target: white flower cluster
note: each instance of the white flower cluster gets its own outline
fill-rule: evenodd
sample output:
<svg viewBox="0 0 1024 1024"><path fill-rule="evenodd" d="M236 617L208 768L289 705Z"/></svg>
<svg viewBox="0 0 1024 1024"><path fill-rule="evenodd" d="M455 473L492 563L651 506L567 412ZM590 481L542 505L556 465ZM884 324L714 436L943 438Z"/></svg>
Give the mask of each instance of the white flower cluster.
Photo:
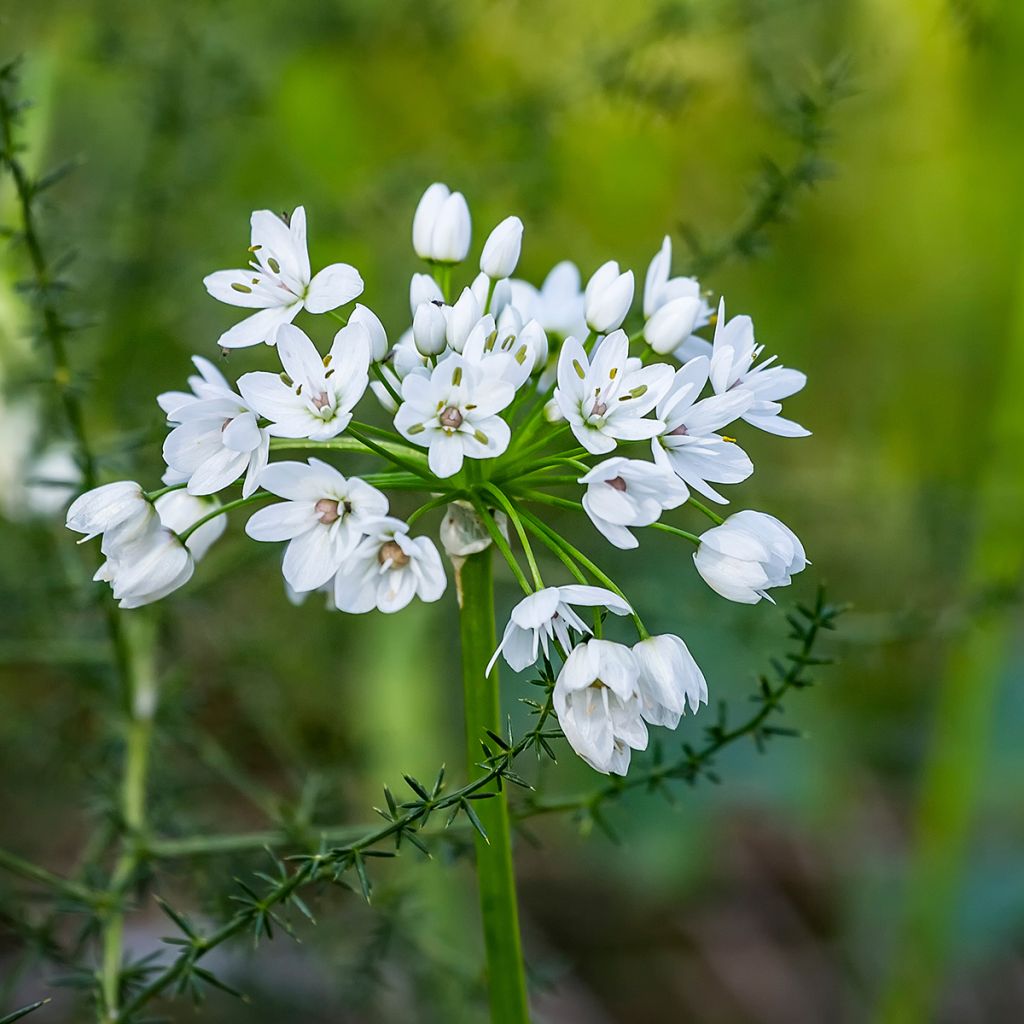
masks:
<svg viewBox="0 0 1024 1024"><path fill-rule="evenodd" d="M353 301L363 293L363 277L345 262L311 273L303 207L288 217L261 210L252 214L249 268L211 273L204 282L212 297L255 312L220 335L222 350L264 344L274 347L280 368L244 373L233 386L209 360L196 355L188 390L158 396L167 420L164 487L147 494L134 482L109 483L80 496L68 510L67 525L89 538L100 535L104 562L95 577L109 583L122 608L151 603L183 585L225 526L224 512L276 497L250 517L244 530L256 542L284 542L283 575L293 595L326 590L331 607L350 612L397 612L415 598L435 602L446 591L446 573L433 540L409 531L420 515L445 504L491 518L466 554L495 540L527 595L512 612L498 651L515 671L560 659L552 703L572 748L599 771L625 773L632 750L646 747L648 724L671 728L708 698L705 679L678 636L650 636L620 588L529 507L579 509L616 548L637 548L636 529L654 526L695 542L694 565L711 588L730 600L755 604L806 566L802 545L788 527L762 512L742 511L724 520L690 494L725 504L716 486L741 482L754 471L750 458L724 428L738 422L790 438L808 432L781 414L783 400L804 387L805 375L762 358L749 316L726 319L724 300L715 309L695 278L672 275L672 245L667 237L647 269L641 310L634 314L634 273L609 260L586 283L570 261L555 265L539 288L516 278L524 227L514 215L497 224L482 247L477 276L458 292L452 290L452 270L468 256L472 240L470 211L463 195L436 183L422 197L413 219L413 247L432 272L412 276L410 325L392 346L377 314ZM550 548L580 582L560 587L544 586L527 535ZM688 503L716 524L699 536L660 522L664 512ZM606 612L632 617L640 636L632 647L603 638L600 625ZM325 352L294 322L300 313L332 317L338 328ZM370 395L394 429L356 419L357 408ZM506 538L514 525L534 579L523 573ZM417 493L427 499L402 520L390 505ZM274 451L317 451L305 461L270 461ZM574 609L591 608L593 627ZM344 473L332 463L335 455L347 459ZM238 498L214 497L237 486Z"/></svg>

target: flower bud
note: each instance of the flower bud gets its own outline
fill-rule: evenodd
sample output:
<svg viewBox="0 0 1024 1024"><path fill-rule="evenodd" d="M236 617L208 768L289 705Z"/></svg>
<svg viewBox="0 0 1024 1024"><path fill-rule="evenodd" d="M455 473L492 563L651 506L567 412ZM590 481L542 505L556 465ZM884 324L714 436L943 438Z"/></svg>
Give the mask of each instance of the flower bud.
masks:
<svg viewBox="0 0 1024 1024"><path fill-rule="evenodd" d="M466 287L453 306L446 310L447 314L447 343L456 352L462 352L470 332L481 318L481 308L473 289Z"/></svg>
<svg viewBox="0 0 1024 1024"><path fill-rule="evenodd" d="M511 282L507 279L502 279L495 284L489 308L486 312L490 312L496 319L499 318L504 309L511 304L512 296Z"/></svg>
<svg viewBox="0 0 1024 1024"><path fill-rule="evenodd" d="M585 319L589 328L597 333L608 333L618 328L626 317L633 299L634 287L633 272L629 271L620 274L617 261L608 261L595 272L588 283L585 291L584 304Z"/></svg>
<svg viewBox="0 0 1024 1024"><path fill-rule="evenodd" d="M480 260L480 270L490 278L496 280L510 277L514 271L520 257L523 232L523 224L518 216L509 216L494 228L484 245Z"/></svg>
<svg viewBox="0 0 1024 1024"><path fill-rule="evenodd" d="M557 400L553 398L544 403L543 414L546 421L550 423L555 423L563 421L565 417Z"/></svg>
<svg viewBox="0 0 1024 1024"><path fill-rule="evenodd" d="M461 262L467 255L471 239L471 222L469 210L462 193L451 193L447 186L436 182L426 190L418 205L413 223L413 246L418 256L423 259L447 263Z"/></svg>
<svg viewBox="0 0 1024 1024"><path fill-rule="evenodd" d="M534 319L529 321L518 334L519 341L527 344L532 354L532 372L539 372L546 367L549 356L549 347L547 335L538 321Z"/></svg>
<svg viewBox="0 0 1024 1024"><path fill-rule="evenodd" d="M416 310L413 323L413 333L415 348L424 356L437 355L444 351L446 344L446 321L441 308L432 302L428 302L420 305Z"/></svg>
<svg viewBox="0 0 1024 1024"><path fill-rule="evenodd" d="M642 717L650 724L675 729L688 704L692 714L696 714L701 703L707 703L708 691L704 676L683 640L674 634L647 637L633 646L632 652L637 665Z"/></svg>
<svg viewBox="0 0 1024 1024"><path fill-rule="evenodd" d="M427 274L418 273L413 275L410 285L410 310L413 315L421 304L437 301L443 301L443 295L440 288L431 276Z"/></svg>
<svg viewBox="0 0 1024 1024"><path fill-rule="evenodd" d="M388 350L388 344L386 332L380 320L372 310L361 304L357 304L349 318L349 324L361 324L366 330L370 343L371 361L378 362L384 359Z"/></svg>
<svg viewBox="0 0 1024 1024"><path fill-rule="evenodd" d="M513 305L509 304L504 306L497 316L496 327L498 333L499 339L504 339L511 335L517 335L522 328L522 320L520 314Z"/></svg>
<svg viewBox="0 0 1024 1024"><path fill-rule="evenodd" d="M644 337L653 350L660 355L669 354L683 342L693 331L701 312L702 303L699 297L682 297L673 300L658 309L647 322L644 328Z"/></svg>

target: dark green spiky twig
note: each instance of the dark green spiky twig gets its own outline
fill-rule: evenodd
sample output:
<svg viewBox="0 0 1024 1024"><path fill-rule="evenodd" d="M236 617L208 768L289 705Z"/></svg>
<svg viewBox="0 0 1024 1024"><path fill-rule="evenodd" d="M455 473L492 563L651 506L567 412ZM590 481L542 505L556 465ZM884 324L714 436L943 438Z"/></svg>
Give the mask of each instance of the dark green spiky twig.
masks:
<svg viewBox="0 0 1024 1024"><path fill-rule="evenodd" d="M652 765L644 770L636 770L589 793L563 798L528 800L518 813L521 819L543 814L573 813L611 833L603 812L604 805L632 790L662 791L669 795L665 785L672 780L693 784L702 777L717 782L718 777L713 770L714 757L726 747L749 735L761 751L771 737L800 735L796 730L771 724L769 720L782 711L782 701L789 691L809 687L813 682L807 671L813 667L830 664L832 659L815 656L814 651L822 630L832 630L844 607L826 603L824 590L820 588L813 607L800 606L786 618L792 628L791 638L799 644L783 661L773 660L771 664L774 680L767 674L760 676L757 693L752 696L759 709L737 726L728 728L726 705L721 703L718 720L706 730L706 743L698 749L684 743L681 756L665 761L660 748L655 748Z"/></svg>
<svg viewBox="0 0 1024 1024"><path fill-rule="evenodd" d="M706 243L692 224L684 223L678 229L691 252L690 270L698 276L705 276L732 258L752 259L766 247L769 229L788 220L795 199L831 174L831 166L822 154L830 138L829 123L835 106L850 93L849 70L846 60L837 60L817 74L808 87L799 90L781 104L783 127L796 146L796 153L788 163L782 164L766 155L761 158L761 168L751 184L751 205L733 229L720 239Z"/></svg>
<svg viewBox="0 0 1024 1024"><path fill-rule="evenodd" d="M12 1013L0 1018L0 1024L14 1024L14 1022L19 1020L50 1002L50 999L44 999L15 1011Z"/></svg>

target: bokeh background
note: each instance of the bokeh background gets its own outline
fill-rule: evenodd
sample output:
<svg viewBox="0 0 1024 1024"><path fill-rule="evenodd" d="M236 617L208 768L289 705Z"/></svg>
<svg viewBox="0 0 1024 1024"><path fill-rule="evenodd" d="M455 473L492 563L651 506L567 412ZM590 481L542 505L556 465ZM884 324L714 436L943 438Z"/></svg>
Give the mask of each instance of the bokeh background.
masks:
<svg viewBox="0 0 1024 1024"><path fill-rule="evenodd" d="M832 599L853 604L830 646L841 662L787 702L787 722L807 737L729 750L716 765L722 784L680 789L674 804L640 792L610 808L619 841L556 818L535 822L517 850L525 933L539 1019L553 1022L1000 1022L1024 1019L1024 809L1019 591L1024 347L1024 16L1020 5L974 0L571 0L203 3L141 4L100 0L19 4L0 2L0 57L25 52L24 90L34 98L27 161L39 170L76 158L81 166L49 194L44 232L52 251L75 250L69 307L83 325L71 349L106 478L157 479L162 427L153 398L185 377L191 352L207 353L233 314L205 296L202 274L238 263L252 208L307 206L314 265L342 258L362 269L368 301L396 336L406 323L412 212L423 186L438 178L467 193L478 238L510 210L527 223L521 272L536 279L568 255L588 272L610 257L642 272L666 230L675 237L677 270L700 268L705 284L754 317L760 341L811 380L786 409L815 432L809 440L744 439L758 468L739 500L779 515L803 537L814 564L781 601L808 599L823 580ZM164 701L152 796L154 822L166 834L268 827L311 812L317 822L369 822L382 783L460 763L460 695L453 601L357 620L286 602L274 553L245 541L236 518L231 535L161 613ZM60 525L63 426L16 282L24 270L16 249L4 249L0 293L0 603L0 845L65 872L109 807L118 754L110 660L84 554ZM319 925L250 952L243 942L218 955L217 966L253 1003L213 992L206 1019L228 1022L482 1020L473 881L463 860L406 858L380 871L372 909L351 893L317 898ZM686 637L719 698L741 711L758 670L786 647L785 608L727 606L702 588L673 539L657 534L614 564L643 591L645 617ZM39 910L19 899L21 883L0 877L0 1013L50 993L39 1022L86 1020L66 971L31 955ZM259 866L257 856L180 860L160 875L160 892L210 915L230 876ZM137 956L156 948L168 925L149 902L132 919L128 945ZM596 780L566 756L543 776L547 792L577 792ZM186 1000L160 1007L170 1021L195 1019ZM0 181L0 223L14 217L9 183ZM235 352L230 371L255 367L263 353ZM683 721L681 738L699 740L701 718Z"/></svg>

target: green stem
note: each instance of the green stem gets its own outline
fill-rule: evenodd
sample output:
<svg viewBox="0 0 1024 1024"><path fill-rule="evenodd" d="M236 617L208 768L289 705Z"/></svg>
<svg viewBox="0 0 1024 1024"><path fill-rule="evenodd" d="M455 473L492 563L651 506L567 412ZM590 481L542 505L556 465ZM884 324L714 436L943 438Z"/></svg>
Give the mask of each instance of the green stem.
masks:
<svg viewBox="0 0 1024 1024"><path fill-rule="evenodd" d="M487 961L492 1024L525 1024L529 1017L516 899L507 795L503 789L496 796L476 803L476 810L488 838L476 835L477 872ZM471 778L481 757L481 744L488 730L501 733L498 668L487 675L484 670L496 645L491 554L489 549L468 557L461 568L461 602L460 613L468 771Z"/></svg>
<svg viewBox="0 0 1024 1024"><path fill-rule="evenodd" d="M152 657L154 649L154 623L151 617L139 613L122 616L129 658L130 702L120 800L121 825L124 835L123 848L115 864L108 889L111 905L101 922L102 956L100 980L104 1021L116 1022L119 1018L124 922L123 893L130 884L142 857L141 838L146 826L146 793L153 723L157 700L155 669Z"/></svg>

